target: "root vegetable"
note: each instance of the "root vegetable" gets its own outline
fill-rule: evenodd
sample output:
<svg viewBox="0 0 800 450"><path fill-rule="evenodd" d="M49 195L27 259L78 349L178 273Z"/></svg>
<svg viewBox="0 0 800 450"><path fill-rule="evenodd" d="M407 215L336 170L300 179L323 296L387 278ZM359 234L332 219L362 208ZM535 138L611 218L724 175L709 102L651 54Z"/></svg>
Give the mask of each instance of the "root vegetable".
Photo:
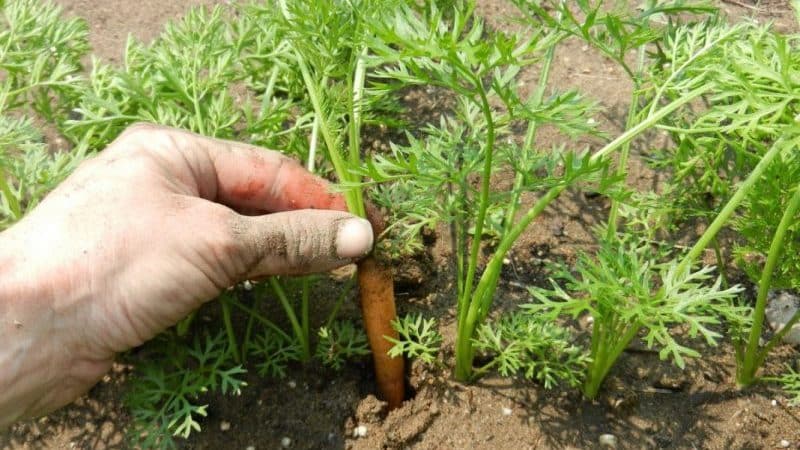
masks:
<svg viewBox="0 0 800 450"><path fill-rule="evenodd" d="M400 406L404 398L404 361L402 357L391 357L387 354L393 345L385 337L399 338L397 332L392 328L391 323L396 317L395 303L393 289L393 280L391 268L378 261L375 256L370 255L358 263L358 278L361 301L361 308L369 343L372 350L375 367L376 378L381 395L388 403L390 410Z"/></svg>
<svg viewBox="0 0 800 450"><path fill-rule="evenodd" d="M361 308L367 336L373 355L377 383L381 395L387 402L390 410L399 407L404 399L404 361L402 357L390 357L388 353L393 344L385 337L399 338L397 331L390 324L396 317L393 277L391 267L377 258L373 252L357 264ZM381 234L385 227L379 215L368 208L368 215L376 238Z"/></svg>
<svg viewBox="0 0 800 450"><path fill-rule="evenodd" d="M385 337L398 338L398 333L392 328L391 323L396 317L393 276L390 266L376 257L373 252L357 264L361 308L369 344L372 351L379 392L391 409L399 407L404 398L404 361L402 357L389 357L388 352L392 345ZM296 177L288 177L285 192L290 193L289 197L283 200L282 210L308 208L321 209L348 210L341 194L330 193L327 184L318 179L303 174ZM367 204L367 215L372 227L376 241L385 228L381 215Z"/></svg>

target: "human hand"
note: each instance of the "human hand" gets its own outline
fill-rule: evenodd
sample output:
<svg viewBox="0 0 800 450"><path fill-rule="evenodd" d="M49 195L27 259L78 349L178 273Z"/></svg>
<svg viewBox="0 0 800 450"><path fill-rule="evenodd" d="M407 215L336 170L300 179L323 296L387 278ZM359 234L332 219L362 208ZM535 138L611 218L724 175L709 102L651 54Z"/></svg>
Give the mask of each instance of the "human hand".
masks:
<svg viewBox="0 0 800 450"><path fill-rule="evenodd" d="M329 193L327 183L279 153L153 125L132 126L98 156L87 161L22 220L0 235L0 376L0 428L21 418L43 414L74 400L106 373L117 353L139 345L174 324L227 287L239 281L272 275L320 272L344 265L368 253L374 240L369 222L346 213L342 196Z"/></svg>

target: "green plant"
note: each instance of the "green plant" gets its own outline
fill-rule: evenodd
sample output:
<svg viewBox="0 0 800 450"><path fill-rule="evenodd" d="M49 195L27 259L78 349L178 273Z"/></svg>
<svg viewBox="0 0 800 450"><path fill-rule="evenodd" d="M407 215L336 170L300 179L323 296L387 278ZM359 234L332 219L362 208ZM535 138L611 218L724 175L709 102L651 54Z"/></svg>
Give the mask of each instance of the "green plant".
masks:
<svg viewBox="0 0 800 450"><path fill-rule="evenodd" d="M797 192L800 167L796 155L797 105L797 55L791 49L797 45L797 35L784 36L765 26L744 25L737 30L738 39L727 42L715 57L704 60L701 68L694 64L685 65L684 76L691 77L700 72L713 71L713 95L707 96L705 107L688 111L672 125L663 127L672 133L677 145L656 154L656 167L669 169L672 175L665 192L666 199L679 206L672 211L678 221L693 216L710 221L736 199L737 211L724 226L737 232L733 261L726 263L718 244L713 241L720 266L743 269L758 286L757 299L746 320L731 323L731 331L736 351L737 383L745 387L757 380L757 372L771 349L779 342L782 333L769 339L765 346L760 345L767 295L770 289L800 286L800 261L798 257L797 214L800 198ZM686 59L687 49L695 39L684 30L676 30L671 36L669 51L672 57ZM677 98L683 94L666 89L662 93L665 98ZM746 190L740 180L748 179L754 173L759 173ZM718 23L715 27L726 33L735 28Z"/></svg>
<svg viewBox="0 0 800 450"><path fill-rule="evenodd" d="M384 78L410 84L439 86L454 93L456 100L451 116L442 118L438 127L428 126L423 140L409 135L407 146L394 145L391 156L377 156L370 164L368 174L374 181L392 181L403 186L386 188L386 198L396 200L398 193L414 193L410 200L391 205L407 214L394 225L416 229L442 220L451 225L458 301L458 335L456 345L456 378L468 381L473 375L473 337L489 313L504 259L518 237L563 190L578 184L595 183L594 190L612 194L625 170L613 173L606 168L611 154L625 149L633 138L658 125L663 119L711 90L706 74L689 79L675 75L650 88L656 92L669 88L681 92L682 96L665 105L660 94L641 107L629 129L593 154L556 148L548 151L534 147L537 128L549 123L571 137L594 133L590 119L595 107L573 92L545 97L551 63L557 44L569 34L561 27L541 27L529 38L486 31L468 2L455 9L449 23L433 5L424 16L409 8L399 10L394 17L381 23L373 34L378 42L370 46L382 63L391 65L382 72ZM482 273L478 273L481 242L492 209L503 211L502 227L492 230L498 236ZM520 98L515 79L522 67L537 62L543 63L539 84L528 98ZM515 175L511 190L500 192L490 192L492 173L511 168ZM695 52L706 55L736 33L718 34ZM521 145L506 138L511 127L522 125L527 132ZM538 200L527 210L519 211L523 192L538 192ZM648 40L623 35L615 37L644 45Z"/></svg>
<svg viewBox="0 0 800 450"><path fill-rule="evenodd" d="M685 327L684 333L690 338L701 337L709 344L714 345L722 335L710 328L730 317L737 317L743 312L734 306L732 299L742 290L737 287L721 289L721 278L709 285L713 268L707 267L691 273L663 249L658 249L648 242L600 241L600 247L594 257L582 254L574 269L577 276L562 270L557 276L566 281L567 289L578 293L572 296L553 282L553 290L532 289L531 293L539 302L523 306L532 314L544 314L553 319L563 314L575 318L587 312L593 318L588 370L582 392L589 398L595 398L603 381L619 357L632 341L640 335L649 348L658 347L661 359L671 359L681 368L685 366L684 358L700 356L698 352L678 342L672 335L674 327Z"/></svg>
<svg viewBox="0 0 800 450"><path fill-rule="evenodd" d="M29 107L49 122L61 124L66 118L82 84L80 59L88 52L88 27L82 19L62 19L61 9L49 1L25 0L12 0L1 6L3 15L0 19L0 72L4 80L0 88L0 111L24 107Z"/></svg>
<svg viewBox="0 0 800 450"><path fill-rule="evenodd" d="M268 376L282 378L286 376L286 371L288 364L294 361L300 361L302 358L302 348L286 334L277 332L273 329L269 328L264 328L261 333L257 334L251 339L246 340L245 346L248 356L256 360L257 373L261 376Z"/></svg>
<svg viewBox="0 0 800 450"><path fill-rule="evenodd" d="M800 372L796 371L790 364L785 364L786 371L777 377L764 377L764 380L778 383L786 393L790 395L790 404L794 406L800 404Z"/></svg>
<svg viewBox="0 0 800 450"><path fill-rule="evenodd" d="M130 433L133 442L144 448L177 448L172 437L188 437L192 431L200 431L199 417L206 416L207 405L202 404L202 396L211 391L238 394L246 384L240 377L246 371L232 360L224 333L195 335L190 345L170 339L162 339L161 357L140 361L126 397L126 404L132 415L133 423Z"/></svg>
<svg viewBox="0 0 800 450"><path fill-rule="evenodd" d="M319 340L317 345L316 356L325 365L337 370L341 369L345 361L359 356L368 355L370 352L367 343L367 338L362 328L356 328L350 321L336 321L328 325L320 328L318 334Z"/></svg>
<svg viewBox="0 0 800 450"><path fill-rule="evenodd" d="M4 229L19 219L36 204L86 157L88 150L84 144L70 151L63 149L51 149L34 123L33 117L37 114L46 121L60 124L66 116L83 81L80 75L80 60L88 50L88 32L85 22L78 19L62 20L61 10L50 2L15 0L3 5L0 20L0 78L4 79L0 87L0 229Z"/></svg>
<svg viewBox="0 0 800 450"><path fill-rule="evenodd" d="M493 323L483 323L478 330L474 343L476 350L488 358L489 362L475 370L478 375L495 368L502 376L513 376L519 374L528 379L534 379L548 389L562 383L577 387L581 381L581 374L590 360L583 350L572 343L569 331L565 328L558 325L548 317L535 314L511 313L503 316Z"/></svg>
<svg viewBox="0 0 800 450"><path fill-rule="evenodd" d="M440 349L442 338L441 334L437 331L437 322L435 318L426 319L420 314L409 314L393 321L392 325L399 335L398 339L392 338L388 338L394 345L388 354L399 357L404 356L413 359L418 359L428 364L432 364L436 362L436 357Z"/></svg>
<svg viewBox="0 0 800 450"><path fill-rule="evenodd" d="M87 146L79 145L71 151L50 152L42 136L29 118L23 117L13 119L0 111L0 230L9 226L38 204L41 199L71 172L87 155Z"/></svg>

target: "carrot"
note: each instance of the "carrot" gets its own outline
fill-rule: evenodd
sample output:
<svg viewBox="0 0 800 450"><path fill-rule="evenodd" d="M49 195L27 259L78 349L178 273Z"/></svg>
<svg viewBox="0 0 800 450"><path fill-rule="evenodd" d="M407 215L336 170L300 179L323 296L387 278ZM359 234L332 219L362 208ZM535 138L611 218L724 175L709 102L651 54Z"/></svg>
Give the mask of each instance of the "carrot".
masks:
<svg viewBox="0 0 800 450"><path fill-rule="evenodd" d="M398 338L398 333L392 328L391 323L396 317L393 277L391 267L378 260L373 252L357 264L361 308L367 336L373 355L376 377L380 394L388 402L390 410L399 407L404 398L404 361L402 357L390 358L388 352L392 345L385 337ZM327 182L308 173L298 164L286 163L283 168L287 173L283 180L282 192L283 196L272 201L275 210L291 210L308 208L342 210L348 211L342 194L330 192ZM385 225L381 216L371 205L367 205L367 215L376 238L384 231Z"/></svg>
<svg viewBox="0 0 800 450"><path fill-rule="evenodd" d="M374 256L370 255L358 263L358 278L361 301L361 308L369 343L372 350L378 387L382 397L387 401L390 409L398 408L404 399L404 361L402 357L391 358L388 353L392 345L385 337L399 338L397 333L392 327L390 322L396 318L395 303L393 289L393 280L391 268L380 263Z"/></svg>
<svg viewBox="0 0 800 450"><path fill-rule="evenodd" d="M391 327L391 322L396 319L396 314L393 277L391 267L378 260L373 252L357 263L361 308L368 340L372 351L375 368L376 378L381 396L387 401L390 410L399 407L404 399L404 361L402 357L391 357L387 354L393 345L385 337L399 338L398 333ZM384 228L383 223L378 214L368 214L373 228L373 232L376 237L380 235Z"/></svg>

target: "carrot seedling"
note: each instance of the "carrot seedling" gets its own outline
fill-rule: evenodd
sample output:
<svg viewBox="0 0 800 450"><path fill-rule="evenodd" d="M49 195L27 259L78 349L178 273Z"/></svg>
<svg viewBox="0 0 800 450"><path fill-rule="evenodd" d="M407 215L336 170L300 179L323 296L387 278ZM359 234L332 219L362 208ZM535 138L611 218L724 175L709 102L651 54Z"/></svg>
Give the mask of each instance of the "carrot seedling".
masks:
<svg viewBox="0 0 800 450"><path fill-rule="evenodd" d="M383 189L384 202L405 213L392 227L418 230L421 224L432 226L441 220L450 225L458 311L455 378L466 382L474 377L475 333L489 315L505 257L521 234L565 189L582 184L592 184L597 192L613 191L620 177L606 170L611 157L643 132L655 128L667 117L710 91L710 86L704 77L668 79L667 83L684 94L667 104L658 99L644 106L632 126L596 152L535 148L536 129L552 124L569 137L597 134L590 120L596 107L573 91L545 96L549 81L548 69L556 47L569 33L560 28L538 27L529 38L484 30L482 21L473 15L470 2L454 9L448 18L432 4L423 15L407 7L378 25L372 50L387 67L380 72L384 79L441 88L454 94L454 110L437 125L429 125L422 138L408 135L409 145L392 147L392 155L375 157L366 173L373 180L395 182ZM538 62L543 66L539 84L528 98L519 97L517 77L522 67ZM514 170L514 183L509 191L490 192L491 177L500 170ZM501 211L502 225L492 227L495 245L489 247L481 246L485 231L491 228L490 211ZM538 199L528 210L520 210L520 198L524 192L537 192ZM522 126L527 132L521 144L509 138L509 129ZM479 272L481 247L490 250L483 272ZM411 199L405 204L397 201L399 193ZM730 36L711 43L713 49Z"/></svg>

